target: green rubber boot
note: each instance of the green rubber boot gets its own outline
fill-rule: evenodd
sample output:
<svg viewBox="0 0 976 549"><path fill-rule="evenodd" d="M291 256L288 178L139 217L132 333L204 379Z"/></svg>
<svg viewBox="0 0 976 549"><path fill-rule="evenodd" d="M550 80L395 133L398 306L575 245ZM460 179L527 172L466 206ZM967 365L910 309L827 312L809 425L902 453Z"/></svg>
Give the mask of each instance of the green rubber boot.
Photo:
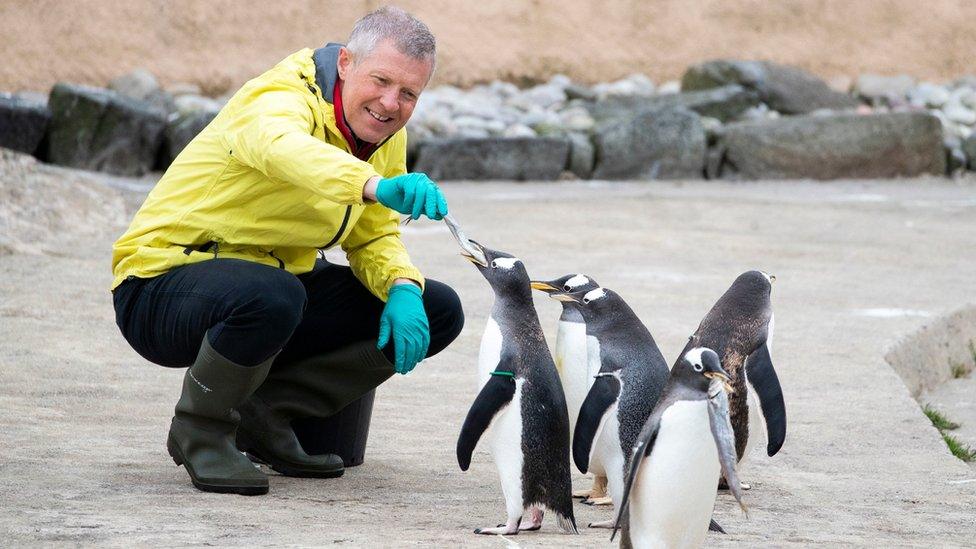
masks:
<svg viewBox="0 0 976 549"><path fill-rule="evenodd" d="M237 434L237 443L239 448L283 475L297 477L331 478L341 476L344 471L342 458L334 454L308 455L301 446L291 425L293 419L309 417L329 417L379 385L394 373L394 367L376 347L375 342L363 341L326 354L290 364L276 364L261 387L240 408L241 424Z"/></svg>
<svg viewBox="0 0 976 549"><path fill-rule="evenodd" d="M176 406L167 442L167 448L176 465L184 465L194 486L202 491L251 495L267 494L269 488L267 476L256 468L254 464L235 447L235 438L240 418L236 408L264 381L274 357L254 367L241 366L222 356L213 349L205 336L195 363L187 371L184 378L182 395Z"/></svg>

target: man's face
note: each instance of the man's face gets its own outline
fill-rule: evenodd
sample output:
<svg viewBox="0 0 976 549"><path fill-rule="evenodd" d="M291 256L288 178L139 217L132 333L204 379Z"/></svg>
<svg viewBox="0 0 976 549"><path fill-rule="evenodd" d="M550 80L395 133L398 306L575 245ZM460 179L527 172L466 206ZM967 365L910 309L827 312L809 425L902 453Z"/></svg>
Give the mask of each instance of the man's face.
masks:
<svg viewBox="0 0 976 549"><path fill-rule="evenodd" d="M414 59L400 52L389 39L378 44L370 54L361 59L354 59L346 48L341 48L338 61L338 73L343 82L341 99L346 120L357 137L370 143L379 143L403 127L411 116L420 94L427 84L433 67L430 62Z"/></svg>

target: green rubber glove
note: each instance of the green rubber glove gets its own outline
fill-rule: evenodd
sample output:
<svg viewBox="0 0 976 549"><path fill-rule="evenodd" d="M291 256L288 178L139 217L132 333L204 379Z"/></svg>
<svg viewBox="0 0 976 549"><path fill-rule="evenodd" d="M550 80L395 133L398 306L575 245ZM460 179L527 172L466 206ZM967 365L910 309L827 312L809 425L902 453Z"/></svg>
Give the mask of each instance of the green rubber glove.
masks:
<svg viewBox="0 0 976 549"><path fill-rule="evenodd" d="M410 372L427 354L430 340L430 334L428 320L423 303L421 289L413 284L407 283L394 285L390 290L380 321L379 334L377 345L379 349L385 348L392 336L395 354L395 372L402 374Z"/></svg>
<svg viewBox="0 0 976 549"><path fill-rule="evenodd" d="M377 185L376 194L377 201L387 207L395 210L402 214L409 215L415 220L423 214L434 220L441 220L448 212L447 201L438 187L425 173L409 173L402 175L380 180Z"/></svg>

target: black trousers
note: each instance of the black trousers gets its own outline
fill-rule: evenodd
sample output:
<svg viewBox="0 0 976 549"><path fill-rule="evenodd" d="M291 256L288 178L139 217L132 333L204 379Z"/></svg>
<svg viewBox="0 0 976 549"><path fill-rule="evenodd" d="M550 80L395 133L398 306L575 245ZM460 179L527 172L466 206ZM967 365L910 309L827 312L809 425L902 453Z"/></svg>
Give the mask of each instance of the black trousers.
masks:
<svg viewBox="0 0 976 549"><path fill-rule="evenodd" d="M275 365L306 359L360 341L377 339L380 317L385 304L368 291L354 276L350 268L319 260L312 272L296 276L281 269L243 260L219 258L180 267L156 278L126 280L113 293L117 323L124 337L137 352L149 361L168 367L187 367L194 362L205 334L209 333L210 343L219 353L240 365L256 365L280 351ZM464 317L458 295L447 285L428 278L423 299L432 334L427 357L438 353L457 337L463 327ZM393 342L384 349L387 358L393 361Z"/></svg>

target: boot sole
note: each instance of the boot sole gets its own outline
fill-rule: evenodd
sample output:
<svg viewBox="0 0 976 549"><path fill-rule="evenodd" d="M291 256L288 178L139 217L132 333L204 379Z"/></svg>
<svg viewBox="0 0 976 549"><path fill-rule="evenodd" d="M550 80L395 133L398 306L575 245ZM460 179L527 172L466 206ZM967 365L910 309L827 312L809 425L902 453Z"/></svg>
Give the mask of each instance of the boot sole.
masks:
<svg viewBox="0 0 976 549"><path fill-rule="evenodd" d="M248 496L257 495L263 495L269 493L269 486L249 485L213 484L199 481L191 465L186 459L178 445L171 435L167 440L167 449L169 454L177 466L184 466L191 479L192 484L198 489L202 491L218 493L228 493Z"/></svg>
<svg viewBox="0 0 976 549"><path fill-rule="evenodd" d="M272 469L284 476L300 478L338 478L344 475L345 468L343 465L338 469L328 470L303 468L277 459L269 459L261 447L238 431L238 448L247 453L254 460L267 465Z"/></svg>

